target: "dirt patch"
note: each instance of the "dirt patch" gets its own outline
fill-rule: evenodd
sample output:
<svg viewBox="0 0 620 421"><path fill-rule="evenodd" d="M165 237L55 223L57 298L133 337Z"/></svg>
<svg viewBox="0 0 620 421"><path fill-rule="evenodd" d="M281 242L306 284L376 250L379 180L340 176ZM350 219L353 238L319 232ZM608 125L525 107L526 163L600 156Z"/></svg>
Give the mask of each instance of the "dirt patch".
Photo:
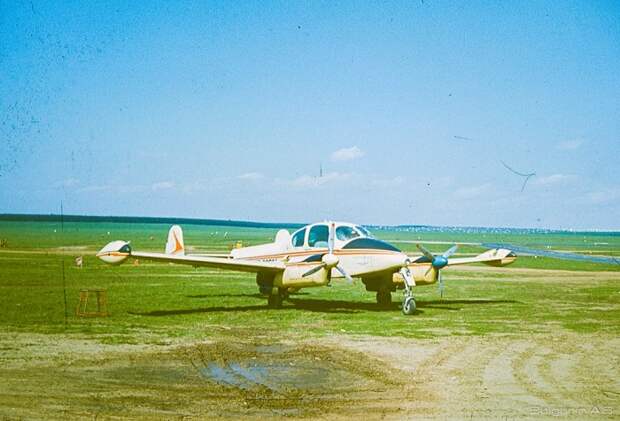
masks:
<svg viewBox="0 0 620 421"><path fill-rule="evenodd" d="M355 349L363 349L367 354L392 363L398 368L408 372L416 388L423 395L434 396L433 417L449 419L514 419L550 417L557 419L617 419L620 409L620 338L608 335L567 333L557 335L532 335L527 338L517 338L512 336L452 337L430 340L367 337L363 338L332 338L338 344ZM409 396L413 400L421 396Z"/></svg>
<svg viewBox="0 0 620 421"><path fill-rule="evenodd" d="M610 335L565 333L520 337L511 335L451 336L434 339L410 339L368 336L360 337L338 335L310 340L243 336L249 339L227 338L190 344L177 342L163 345L105 345L91 339L64 338L60 335L3 335L0 350L0 417L51 418L109 418L224 419L282 417L292 418L369 419L541 419L614 419L620 410L620 339Z"/></svg>
<svg viewBox="0 0 620 421"><path fill-rule="evenodd" d="M401 393L414 389L402 372L381 360L355 350L312 342L235 342L228 341L164 347L164 352L137 348L128 353L126 347L88 358L80 351L77 359L66 353L45 365L38 360L1 368L0 375L5 381L0 388L0 416L39 416L43 414L57 418L89 416L108 417L114 416L171 418L180 417L237 418L241 417L262 418L277 415L291 417L318 417L329 413L332 418L397 416L403 412ZM432 411L427 408L421 412L431 416Z"/></svg>

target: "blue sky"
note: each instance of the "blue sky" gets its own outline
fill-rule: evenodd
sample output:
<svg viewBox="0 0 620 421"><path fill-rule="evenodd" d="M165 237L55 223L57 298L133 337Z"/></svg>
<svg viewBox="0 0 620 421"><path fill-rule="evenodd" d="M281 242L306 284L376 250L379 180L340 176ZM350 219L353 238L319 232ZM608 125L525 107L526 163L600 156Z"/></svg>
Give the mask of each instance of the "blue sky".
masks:
<svg viewBox="0 0 620 421"><path fill-rule="evenodd" d="M617 2L342 2L261 2L236 4L232 2L23 2L0 0L0 213L58 213L61 199L68 214L172 216L302 222L331 218L373 224L411 224L620 229L620 7ZM536 173L521 192L523 177L509 171L501 162L522 173Z"/></svg>

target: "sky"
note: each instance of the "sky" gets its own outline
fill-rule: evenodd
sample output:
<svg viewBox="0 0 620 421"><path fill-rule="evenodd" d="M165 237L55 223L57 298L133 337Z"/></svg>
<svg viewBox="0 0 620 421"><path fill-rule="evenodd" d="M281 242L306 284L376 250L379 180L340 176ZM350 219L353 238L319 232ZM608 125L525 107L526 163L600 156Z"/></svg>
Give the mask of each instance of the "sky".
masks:
<svg viewBox="0 0 620 421"><path fill-rule="evenodd" d="M333 219L368 224L408 224L620 230L620 5L617 1L449 2L428 0L416 2L126 2L52 2L0 0L0 213L59 213L61 202L66 214L163 216L293 222Z"/></svg>

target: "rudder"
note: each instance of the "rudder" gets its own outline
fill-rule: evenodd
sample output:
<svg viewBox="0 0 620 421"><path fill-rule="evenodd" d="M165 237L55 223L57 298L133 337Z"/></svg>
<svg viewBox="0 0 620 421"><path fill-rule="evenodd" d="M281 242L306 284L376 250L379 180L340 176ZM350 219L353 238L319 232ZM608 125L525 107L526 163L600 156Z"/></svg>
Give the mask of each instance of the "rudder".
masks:
<svg viewBox="0 0 620 421"><path fill-rule="evenodd" d="M181 227L177 225L173 225L169 230L168 239L166 244L165 253L173 255L184 255L185 251L183 237L183 233Z"/></svg>

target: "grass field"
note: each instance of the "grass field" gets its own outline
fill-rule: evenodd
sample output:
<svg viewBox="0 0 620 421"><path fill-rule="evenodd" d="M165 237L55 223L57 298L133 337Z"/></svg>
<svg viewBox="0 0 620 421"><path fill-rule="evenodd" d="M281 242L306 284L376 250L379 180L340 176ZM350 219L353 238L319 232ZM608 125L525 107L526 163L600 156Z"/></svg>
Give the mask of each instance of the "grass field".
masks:
<svg viewBox="0 0 620 421"><path fill-rule="evenodd" d="M18 222L0 222L0 235L8 244L0 250L0 355L1 361L0 416L44 418L140 417L144 418L205 417L225 418L274 416L347 418L362 415L369 417L476 418L556 417L582 419L612 419L620 414L620 274L618 266L522 256L508 268L473 266L445 270L446 291L442 300L435 285L415 290L419 310L415 316L403 316L399 310L400 294L394 294L393 308L379 309L359 280L352 286L340 282L329 288L301 290L279 310L267 309L265 297L259 296L253 275L142 262L111 268L96 259L93 254L111 239L131 240L134 249L162 251L169 226L161 224ZM416 241L499 242L611 256L620 256L620 236L612 233L541 233L524 235L502 232L481 234L462 232L412 232L383 229L374 233L414 254ZM274 239L276 229L184 225L185 243L191 251L226 251L238 240L249 246ZM110 317L78 318L75 314L80 289L98 287L107 289ZM479 253L482 247L464 244L458 252L464 255ZM450 245L430 243L429 249L440 252ZM84 255L84 268L76 268L72 259Z"/></svg>

